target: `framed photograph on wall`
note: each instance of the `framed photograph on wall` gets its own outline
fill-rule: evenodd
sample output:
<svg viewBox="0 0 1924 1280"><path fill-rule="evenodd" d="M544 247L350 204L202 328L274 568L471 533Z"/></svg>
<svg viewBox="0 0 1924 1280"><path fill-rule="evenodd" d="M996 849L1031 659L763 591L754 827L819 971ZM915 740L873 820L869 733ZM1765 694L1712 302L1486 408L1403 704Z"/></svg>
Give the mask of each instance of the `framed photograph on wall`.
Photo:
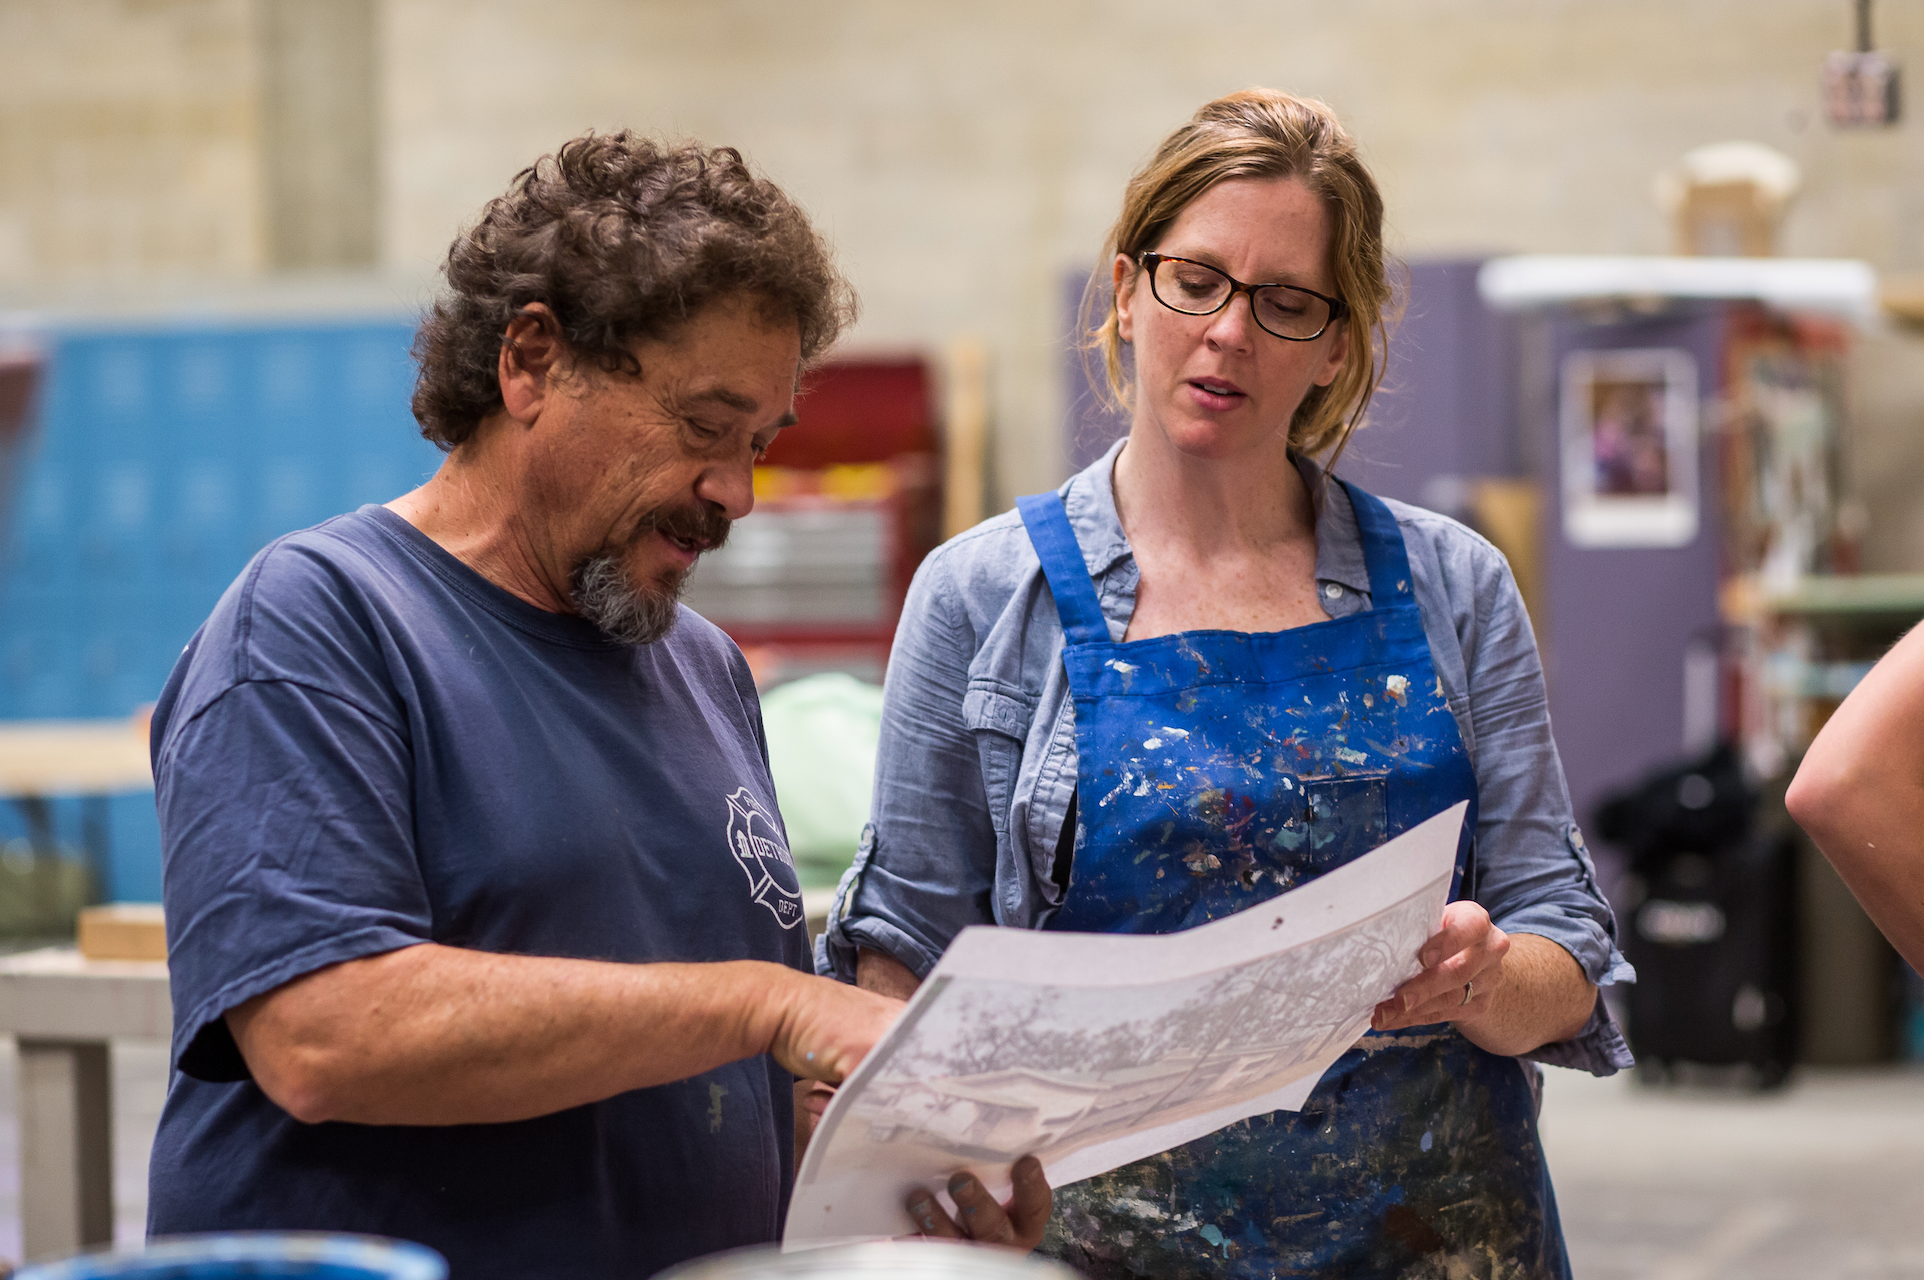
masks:
<svg viewBox="0 0 1924 1280"><path fill-rule="evenodd" d="M1561 466L1564 534L1573 545L1585 547L1676 547L1693 542L1699 529L1698 424L1698 380L1696 362L1688 351L1671 348L1576 351L1566 356L1561 373Z"/></svg>

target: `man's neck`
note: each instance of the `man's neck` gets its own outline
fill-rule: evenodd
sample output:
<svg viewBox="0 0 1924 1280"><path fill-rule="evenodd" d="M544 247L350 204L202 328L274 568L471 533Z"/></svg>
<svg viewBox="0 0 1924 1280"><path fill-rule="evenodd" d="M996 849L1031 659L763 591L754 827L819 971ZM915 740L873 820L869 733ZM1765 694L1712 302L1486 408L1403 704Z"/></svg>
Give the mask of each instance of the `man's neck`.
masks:
<svg viewBox="0 0 1924 1280"><path fill-rule="evenodd" d="M513 454L526 433L503 413L485 419L468 439L454 449L427 483L385 505L482 577L539 609L557 613L574 613L566 566L546 563L525 515L525 507L513 478L522 473Z"/></svg>

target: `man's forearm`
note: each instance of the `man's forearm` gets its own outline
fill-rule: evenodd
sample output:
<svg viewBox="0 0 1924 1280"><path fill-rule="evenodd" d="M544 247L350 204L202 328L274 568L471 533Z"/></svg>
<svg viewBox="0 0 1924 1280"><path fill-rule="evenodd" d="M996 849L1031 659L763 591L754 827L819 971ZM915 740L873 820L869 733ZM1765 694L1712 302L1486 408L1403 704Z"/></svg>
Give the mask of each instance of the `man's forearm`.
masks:
<svg viewBox="0 0 1924 1280"><path fill-rule="evenodd" d="M744 961L709 964L629 964L503 955L424 944L320 970L230 1011L228 1019L256 1082L298 1120L419 1125L502 1122L546 1114L635 1089L682 1079L796 1039L795 1013L823 995L804 985L823 982L771 963ZM812 1049L829 1073L852 1068L825 1060L861 1054L830 1035Z"/></svg>

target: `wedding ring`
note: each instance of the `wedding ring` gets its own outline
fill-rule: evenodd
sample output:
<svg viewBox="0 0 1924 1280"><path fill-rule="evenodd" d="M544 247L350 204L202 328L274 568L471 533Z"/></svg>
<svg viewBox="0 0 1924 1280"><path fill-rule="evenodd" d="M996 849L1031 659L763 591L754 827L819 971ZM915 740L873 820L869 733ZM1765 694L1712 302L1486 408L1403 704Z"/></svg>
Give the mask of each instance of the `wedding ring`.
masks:
<svg viewBox="0 0 1924 1280"><path fill-rule="evenodd" d="M1465 983L1465 994L1460 1006L1466 1006L1472 1002L1474 998L1474 986L1473 981Z"/></svg>

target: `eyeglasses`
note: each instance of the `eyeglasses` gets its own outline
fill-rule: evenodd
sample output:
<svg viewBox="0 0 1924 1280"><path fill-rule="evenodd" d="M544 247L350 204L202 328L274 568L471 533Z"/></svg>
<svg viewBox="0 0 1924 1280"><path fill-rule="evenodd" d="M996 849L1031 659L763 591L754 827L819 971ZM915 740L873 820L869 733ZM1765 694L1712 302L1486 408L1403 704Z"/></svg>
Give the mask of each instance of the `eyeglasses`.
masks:
<svg viewBox="0 0 1924 1280"><path fill-rule="evenodd" d="M1137 260L1149 274L1152 293L1163 306L1185 315L1210 315L1224 308L1238 292L1248 293L1255 322L1270 334L1289 341L1309 341L1320 337L1331 324L1349 314L1345 302L1301 287L1279 284L1246 284L1209 265L1192 260L1146 252L1139 255Z"/></svg>

